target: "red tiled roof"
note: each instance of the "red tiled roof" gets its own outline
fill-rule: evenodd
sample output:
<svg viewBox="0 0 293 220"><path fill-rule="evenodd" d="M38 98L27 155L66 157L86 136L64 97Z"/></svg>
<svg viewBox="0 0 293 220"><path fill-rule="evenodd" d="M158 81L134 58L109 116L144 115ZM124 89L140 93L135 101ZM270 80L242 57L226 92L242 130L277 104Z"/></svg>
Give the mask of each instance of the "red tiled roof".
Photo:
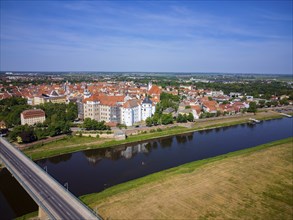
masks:
<svg viewBox="0 0 293 220"><path fill-rule="evenodd" d="M201 107L197 105L193 106L190 107L197 112L198 115L201 111Z"/></svg>
<svg viewBox="0 0 293 220"><path fill-rule="evenodd" d="M22 117L26 119L28 118L43 117L45 116L45 112L43 110L39 109L34 109L30 110L26 110L21 113L24 116Z"/></svg>
<svg viewBox="0 0 293 220"><path fill-rule="evenodd" d="M126 101L123 105L123 108L133 108L138 106L139 105L139 101L135 99L130 100Z"/></svg>
<svg viewBox="0 0 293 220"><path fill-rule="evenodd" d="M159 87L155 85L154 84L148 92L148 94L155 94L160 95L161 91Z"/></svg>

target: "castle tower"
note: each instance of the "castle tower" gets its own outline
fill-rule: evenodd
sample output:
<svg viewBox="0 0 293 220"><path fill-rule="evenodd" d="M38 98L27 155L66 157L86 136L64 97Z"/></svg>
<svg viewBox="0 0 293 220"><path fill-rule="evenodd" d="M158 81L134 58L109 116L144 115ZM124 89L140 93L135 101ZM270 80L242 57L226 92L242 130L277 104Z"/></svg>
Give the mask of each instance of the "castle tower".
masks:
<svg viewBox="0 0 293 220"><path fill-rule="evenodd" d="M151 80L148 84L148 92L152 87L152 83Z"/></svg>
<svg viewBox="0 0 293 220"><path fill-rule="evenodd" d="M84 94L84 98L88 98L91 97L91 94L88 90L87 84L85 85Z"/></svg>

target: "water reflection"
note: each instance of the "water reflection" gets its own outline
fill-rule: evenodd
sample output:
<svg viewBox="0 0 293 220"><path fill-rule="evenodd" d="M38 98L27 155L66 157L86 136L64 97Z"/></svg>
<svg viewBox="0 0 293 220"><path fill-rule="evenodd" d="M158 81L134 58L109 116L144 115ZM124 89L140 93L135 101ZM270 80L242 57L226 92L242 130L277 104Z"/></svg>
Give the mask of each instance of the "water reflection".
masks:
<svg viewBox="0 0 293 220"><path fill-rule="evenodd" d="M188 141L187 136L183 135L176 135L175 138L176 136L177 143L182 144L186 143Z"/></svg>
<svg viewBox="0 0 293 220"><path fill-rule="evenodd" d="M61 162L65 162L71 159L72 155L72 153L67 153L69 154L66 154L58 156L52 157L45 159L42 160L41 159L40 164L46 164L44 163L49 162L53 164L59 164Z"/></svg>
<svg viewBox="0 0 293 220"><path fill-rule="evenodd" d="M130 159L131 158L138 153L148 153L148 151L146 147L147 143L147 142L145 143L138 144L134 146L125 147L127 148L123 151L121 151L121 156L122 156L127 159Z"/></svg>
<svg viewBox="0 0 293 220"><path fill-rule="evenodd" d="M82 152L88 161L89 163L94 165L104 158L106 158L112 160L116 160L120 159L121 151L126 148L124 147L120 147L116 148L105 148L92 150L82 151Z"/></svg>
<svg viewBox="0 0 293 220"><path fill-rule="evenodd" d="M173 138L174 137L169 137L167 138L163 138L159 140L159 142L162 148L167 148L172 146Z"/></svg>

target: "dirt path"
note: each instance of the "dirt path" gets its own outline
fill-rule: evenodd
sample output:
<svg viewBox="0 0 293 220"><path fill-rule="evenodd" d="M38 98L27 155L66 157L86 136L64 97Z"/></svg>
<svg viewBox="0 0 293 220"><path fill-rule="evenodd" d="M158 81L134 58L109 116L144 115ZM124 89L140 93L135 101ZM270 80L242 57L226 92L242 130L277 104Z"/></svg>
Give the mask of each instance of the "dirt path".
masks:
<svg viewBox="0 0 293 220"><path fill-rule="evenodd" d="M293 215L293 149L292 142L275 147L269 148L248 154L225 159L208 164L201 167L190 173L176 175L164 180L153 182L131 190L110 197L90 206L96 208L105 219L290 219Z"/></svg>

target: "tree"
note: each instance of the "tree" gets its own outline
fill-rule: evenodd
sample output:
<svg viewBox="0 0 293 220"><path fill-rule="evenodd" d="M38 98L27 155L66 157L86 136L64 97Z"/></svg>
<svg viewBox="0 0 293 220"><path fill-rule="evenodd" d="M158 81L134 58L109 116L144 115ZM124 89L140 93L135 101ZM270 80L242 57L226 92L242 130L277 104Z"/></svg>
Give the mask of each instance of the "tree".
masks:
<svg viewBox="0 0 293 220"><path fill-rule="evenodd" d="M90 118L86 118L84 121L83 126L86 130L111 130L109 126L105 125L105 121L103 121L99 122L95 120Z"/></svg>
<svg viewBox="0 0 293 220"><path fill-rule="evenodd" d="M265 106L265 100L260 100L259 103L259 107L262 108Z"/></svg>
<svg viewBox="0 0 293 220"><path fill-rule="evenodd" d="M156 112L152 118L152 121L155 126L161 124L161 116L158 114Z"/></svg>
<svg viewBox="0 0 293 220"><path fill-rule="evenodd" d="M171 114L163 114L161 118L162 124L167 125L168 124L172 124L173 122L173 118Z"/></svg>
<svg viewBox="0 0 293 220"><path fill-rule="evenodd" d="M153 125L153 121L151 117L147 117L146 120L146 124L149 128L150 127Z"/></svg>
<svg viewBox="0 0 293 220"><path fill-rule="evenodd" d="M192 113L189 113L187 117L187 120L191 122L195 121L194 120L194 117Z"/></svg>
<svg viewBox="0 0 293 220"><path fill-rule="evenodd" d="M30 129L27 129L23 131L19 134L19 136L21 139L23 143L29 143L34 141L38 139L37 138L34 132L33 128L28 128Z"/></svg>
<svg viewBox="0 0 293 220"><path fill-rule="evenodd" d="M178 114L177 119L178 124L179 123L183 123L187 122L187 118L185 114L184 115L180 114Z"/></svg>
<svg viewBox="0 0 293 220"><path fill-rule="evenodd" d="M37 138L34 131L34 128L30 126L26 125L21 125L13 128L13 130L9 133L8 138L13 141L18 140L19 143L28 143L37 140Z"/></svg>
<svg viewBox="0 0 293 220"><path fill-rule="evenodd" d="M283 105L288 105L289 103L288 99L286 98L284 98L280 100L280 104Z"/></svg>
<svg viewBox="0 0 293 220"><path fill-rule="evenodd" d="M247 111L250 112L256 113L257 109L257 107L256 102L250 102L249 105L249 107Z"/></svg>
<svg viewBox="0 0 293 220"><path fill-rule="evenodd" d="M83 128L87 129L85 130L90 130L92 126L92 123L90 118L85 118L83 124Z"/></svg>

